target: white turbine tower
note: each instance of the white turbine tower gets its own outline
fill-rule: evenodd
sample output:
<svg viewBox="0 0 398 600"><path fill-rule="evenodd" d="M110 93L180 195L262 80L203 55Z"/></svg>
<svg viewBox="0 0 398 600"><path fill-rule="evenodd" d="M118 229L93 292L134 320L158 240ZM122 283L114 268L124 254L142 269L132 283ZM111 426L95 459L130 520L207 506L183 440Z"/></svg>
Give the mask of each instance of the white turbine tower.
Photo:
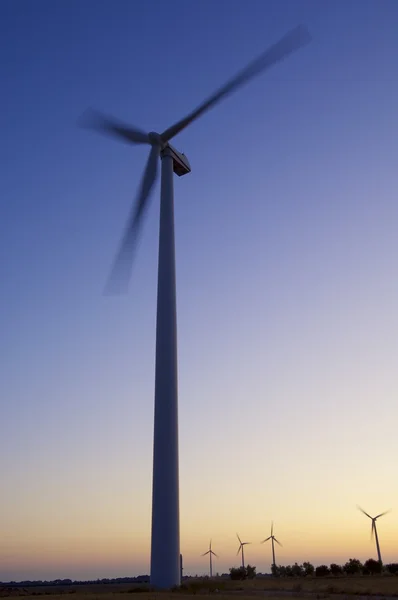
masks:
<svg viewBox="0 0 398 600"><path fill-rule="evenodd" d="M212 556L218 557L218 556L212 549L212 540L210 540L209 547L208 551L202 554L201 556L204 556L209 555L209 563L210 561L209 569L210 577L211 579L213 575L212 566Z"/></svg>
<svg viewBox="0 0 398 600"><path fill-rule="evenodd" d="M252 543L250 542L242 542L238 534L236 534L240 544L238 549L237 554L241 553L242 565L243 568L245 568L244 553L244 545L247 545Z"/></svg>
<svg viewBox="0 0 398 600"><path fill-rule="evenodd" d="M293 29L218 90L191 113L161 133L146 133L134 127L126 125L93 111L89 111L81 121L81 125L118 138L130 144L149 145L150 151L136 201L133 207L105 289L109 293L126 292L129 282L135 247L149 203L148 200L158 173L159 157L162 161L161 174L161 193L159 241L157 306L154 433L152 502L151 583L154 587L167 588L180 584L179 499L177 350L174 222L173 172L180 177L190 172L190 166L186 157L171 146L170 141L196 119L247 82L309 42L311 38L306 28L301 26Z"/></svg>
<svg viewBox="0 0 398 600"><path fill-rule="evenodd" d="M274 571L276 567L275 552L274 542L275 542L282 547L282 545L276 538L273 534L273 521L271 524L271 531L270 536L261 542L262 544L270 540L271 540L272 545L272 549L273 569Z"/></svg>
<svg viewBox="0 0 398 600"><path fill-rule="evenodd" d="M369 518L370 518L372 522L371 529L371 538L375 537L376 546L379 564L382 565L382 561L379 542L377 528L376 523L377 519L383 516L389 512L391 511L389 510L382 513L381 513L374 517L372 517L365 511L359 506L357 506L358 509Z"/></svg>

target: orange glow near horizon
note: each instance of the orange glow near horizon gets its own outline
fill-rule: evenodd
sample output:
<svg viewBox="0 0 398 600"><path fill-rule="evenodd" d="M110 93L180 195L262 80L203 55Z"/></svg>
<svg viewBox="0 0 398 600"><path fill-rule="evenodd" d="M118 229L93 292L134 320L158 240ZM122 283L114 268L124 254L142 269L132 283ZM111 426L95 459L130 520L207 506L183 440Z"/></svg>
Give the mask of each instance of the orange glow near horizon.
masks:
<svg viewBox="0 0 398 600"><path fill-rule="evenodd" d="M117 536L111 536L106 526L102 535L80 530L47 531L47 535L32 532L31 538L3 540L0 549L0 559L4 569L12 572L15 566L30 579L41 578L40 574L45 571L48 579L60 577L81 578L98 578L149 573L149 535L142 530L131 535L131 525ZM275 520L274 533L284 547L276 546L278 564L302 563L307 560L315 564L336 562L340 564L353 557L363 560L375 556L375 545L370 539L370 524L352 509L351 515L343 514L340 519L323 519L320 512L311 519L306 518L299 521L288 519ZM205 526L202 521L196 522L186 518L182 519L181 548L184 559L184 570L186 574L206 574L209 562L200 556L207 548L210 536L213 541L213 547L219 557L214 564L215 572L227 572L230 566L239 565L239 558L236 554L238 546L235 531L222 519L216 519ZM269 542L263 545L259 542L269 535L270 522L263 521L260 528L257 519L245 519L241 527L236 528L242 540L252 542L245 550L246 562L256 565L259 572L269 572L271 560L271 547ZM391 513L378 523L378 527L383 558L386 563L396 561L396 541L398 534L398 527Z"/></svg>

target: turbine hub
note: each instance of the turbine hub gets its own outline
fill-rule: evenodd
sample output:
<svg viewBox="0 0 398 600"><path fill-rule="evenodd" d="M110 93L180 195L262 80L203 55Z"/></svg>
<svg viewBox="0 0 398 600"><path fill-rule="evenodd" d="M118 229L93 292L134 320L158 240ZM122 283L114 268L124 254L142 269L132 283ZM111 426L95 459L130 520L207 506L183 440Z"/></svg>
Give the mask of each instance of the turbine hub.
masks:
<svg viewBox="0 0 398 600"><path fill-rule="evenodd" d="M160 135L156 132L150 132L148 135L148 137L151 143L155 145L155 144L161 146L162 148L164 144L162 139Z"/></svg>

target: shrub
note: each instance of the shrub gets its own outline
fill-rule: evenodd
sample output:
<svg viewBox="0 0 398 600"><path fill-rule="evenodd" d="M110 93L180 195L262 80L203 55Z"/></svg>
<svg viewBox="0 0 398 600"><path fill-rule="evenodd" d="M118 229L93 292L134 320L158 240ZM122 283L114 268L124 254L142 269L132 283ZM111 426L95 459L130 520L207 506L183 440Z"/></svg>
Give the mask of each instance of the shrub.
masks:
<svg viewBox="0 0 398 600"><path fill-rule="evenodd" d="M254 579L256 576L256 566L252 566L248 564L246 567L246 573L247 579Z"/></svg>
<svg viewBox="0 0 398 600"><path fill-rule="evenodd" d="M395 575L398 575L398 563L392 563L385 565L385 567L387 571L388 572Z"/></svg>
<svg viewBox="0 0 398 600"><path fill-rule="evenodd" d="M246 567L232 568L230 568L230 578L233 580L240 580L251 579L255 578L256 574L256 567L248 564Z"/></svg>
<svg viewBox="0 0 398 600"><path fill-rule="evenodd" d="M297 577L299 577L303 575L304 573L303 567L296 562L292 567L292 576Z"/></svg>
<svg viewBox="0 0 398 600"><path fill-rule="evenodd" d="M326 565L321 565L315 568L315 575L318 577L323 577L328 575L329 573L329 567Z"/></svg>
<svg viewBox="0 0 398 600"><path fill-rule="evenodd" d="M231 569L230 567L230 578L233 580L243 580L247 578L247 575L246 568L242 567L236 568L232 567Z"/></svg>
<svg viewBox="0 0 398 600"><path fill-rule="evenodd" d="M313 565L309 562L304 562L302 566L304 571L304 575L307 576L313 576L315 572L315 569Z"/></svg>
<svg viewBox="0 0 398 600"><path fill-rule="evenodd" d="M343 567L337 564L333 563L330 566L330 573L334 576L341 575L343 572Z"/></svg>
<svg viewBox="0 0 398 600"><path fill-rule="evenodd" d="M272 564L271 567L271 574L275 577L279 577L281 574L281 567L279 567L276 565Z"/></svg>
<svg viewBox="0 0 398 600"><path fill-rule="evenodd" d="M375 574L380 574L382 570L382 566L380 562L375 560L376 559L369 558L364 564L363 572L366 574L374 575Z"/></svg>

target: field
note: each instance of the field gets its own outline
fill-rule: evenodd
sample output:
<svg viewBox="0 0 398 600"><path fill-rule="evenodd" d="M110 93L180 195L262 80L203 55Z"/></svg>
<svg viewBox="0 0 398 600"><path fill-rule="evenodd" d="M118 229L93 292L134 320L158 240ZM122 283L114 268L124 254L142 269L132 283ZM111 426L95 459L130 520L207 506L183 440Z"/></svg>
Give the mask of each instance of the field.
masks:
<svg viewBox="0 0 398 600"><path fill-rule="evenodd" d="M191 579L184 581L182 588L173 592L151 592L149 586L134 584L100 584L60 586L51 586L20 588L0 587L0 598L44 596L43 600L60 600L60 597L72 595L73 600L129 600L130 594L138 595L137 600L192 600L192 595L209 595L216 596L220 600L253 600L253 597L261 597L267 600L285 600L289 598L304 600L344 600L350 596L355 595L357 599L372 596L391 598L398 595L398 577L392 576L362 576L358 577L292 578L275 579L266 577L243 582L220 579Z"/></svg>

